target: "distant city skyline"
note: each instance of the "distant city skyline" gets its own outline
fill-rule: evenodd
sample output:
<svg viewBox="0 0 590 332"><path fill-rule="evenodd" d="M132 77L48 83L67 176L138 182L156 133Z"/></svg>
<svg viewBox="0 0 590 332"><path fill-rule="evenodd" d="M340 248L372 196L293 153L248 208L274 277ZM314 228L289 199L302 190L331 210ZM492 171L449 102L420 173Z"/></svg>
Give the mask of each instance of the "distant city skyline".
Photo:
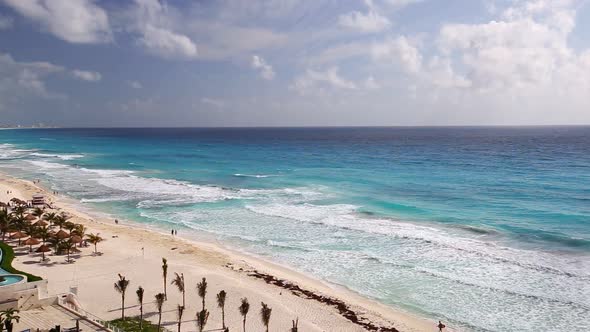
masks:
<svg viewBox="0 0 590 332"><path fill-rule="evenodd" d="M0 0L0 124L28 126L41 123L51 126L78 127L113 127L386 126L461 125L590 125L590 5L585 0L332 0L170 1L144 0L127 1L57 0Z"/></svg>

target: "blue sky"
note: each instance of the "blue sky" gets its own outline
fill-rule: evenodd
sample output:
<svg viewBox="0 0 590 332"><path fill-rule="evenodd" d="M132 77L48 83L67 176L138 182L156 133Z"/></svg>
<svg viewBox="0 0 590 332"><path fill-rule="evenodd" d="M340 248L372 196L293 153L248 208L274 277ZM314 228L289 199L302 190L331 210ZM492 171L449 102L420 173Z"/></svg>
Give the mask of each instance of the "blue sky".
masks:
<svg viewBox="0 0 590 332"><path fill-rule="evenodd" d="M590 5L584 0L295 0L185 1L0 0L0 123L27 124L39 122L67 126L185 126L472 125L590 124Z"/></svg>

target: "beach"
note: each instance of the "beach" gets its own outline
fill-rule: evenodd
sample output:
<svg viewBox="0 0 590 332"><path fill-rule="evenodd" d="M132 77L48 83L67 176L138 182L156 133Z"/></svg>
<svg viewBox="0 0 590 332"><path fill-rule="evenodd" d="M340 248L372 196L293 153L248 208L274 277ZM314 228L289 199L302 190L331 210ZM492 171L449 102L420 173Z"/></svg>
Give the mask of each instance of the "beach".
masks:
<svg viewBox="0 0 590 332"><path fill-rule="evenodd" d="M56 196L44 189L42 185L0 174L0 201L7 201L13 197L28 199L35 193L42 193L53 206L73 216L71 221L85 225L88 229L87 233L99 233L106 240L98 245L99 255L92 255L93 247L83 248L80 255L73 255L75 263L66 263L64 256L49 255L49 263L40 264L38 255L24 255L16 258L13 265L18 269L40 276L49 281L48 289L50 294L61 294L75 289L83 309L105 319L115 319L120 317L121 297L113 288L118 272L131 281L125 304L127 316L140 314L134 291L141 285L145 290L145 307L146 317L153 321L158 319L153 302L155 294L163 291L162 258L168 259L167 300L164 305L162 320L165 328L176 329L176 306L182 303L182 296L174 285L169 284L175 273L184 274L186 286L186 309L181 330L195 330L195 314L200 308L201 303L196 290L196 283L207 277L208 287L206 306L211 313L207 328L221 328L221 314L214 297L222 289L227 292L226 323L234 331L240 328L242 319L237 309L241 298L248 297L251 307L247 320L248 330L259 330L263 328L259 316L260 302L264 302L272 308L270 331L284 331L292 327L292 320L298 319L300 331L357 331L372 330L395 331L434 331L436 323L386 306L364 298L354 293L309 277L281 266L210 243L197 242L143 228L123 220L116 225L113 220L80 211L75 200L61 196Z"/></svg>

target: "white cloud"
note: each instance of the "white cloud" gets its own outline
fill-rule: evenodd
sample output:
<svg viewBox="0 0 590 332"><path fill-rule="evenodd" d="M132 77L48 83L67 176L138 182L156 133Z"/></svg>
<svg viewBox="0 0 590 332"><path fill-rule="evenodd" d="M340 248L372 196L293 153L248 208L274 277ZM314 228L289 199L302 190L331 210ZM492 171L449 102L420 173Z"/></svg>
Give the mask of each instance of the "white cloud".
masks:
<svg viewBox="0 0 590 332"><path fill-rule="evenodd" d="M275 73L272 66L267 63L262 57L253 54L251 62L251 67L258 70L260 74L261 77L267 80L271 80L275 77Z"/></svg>
<svg viewBox="0 0 590 332"><path fill-rule="evenodd" d="M174 7L168 6L167 2L161 2L157 0L135 0L136 4L131 11L131 16L134 21L134 25L133 30L139 34L138 43L144 47L148 52L166 58L190 59L198 56L197 46L190 37L180 32L176 31L175 26L180 18Z"/></svg>
<svg viewBox="0 0 590 332"><path fill-rule="evenodd" d="M142 36L138 41L149 51L160 56L172 58L176 57L183 58L192 58L197 56L197 46L190 38L184 35L176 33L168 29L157 27L147 24L142 29Z"/></svg>
<svg viewBox="0 0 590 332"><path fill-rule="evenodd" d="M393 6L398 7L403 7L411 5L417 3L424 1L422 0L385 0L385 2Z"/></svg>
<svg viewBox="0 0 590 332"><path fill-rule="evenodd" d="M366 0L365 2L369 8L366 14L358 11L354 11L340 16L338 20L339 25L343 27L359 31L365 33L369 33L378 32L387 29L391 24L388 18L381 15L374 6L371 0Z"/></svg>
<svg viewBox="0 0 590 332"><path fill-rule="evenodd" d="M0 15L0 30L7 30L13 27L14 23L14 19L13 18L8 16Z"/></svg>
<svg viewBox="0 0 590 332"><path fill-rule="evenodd" d="M108 42L112 40L112 35L107 14L103 9L98 6L92 0L1 0L8 6L25 17L40 24L42 28L57 37L71 43L91 43Z"/></svg>
<svg viewBox="0 0 590 332"><path fill-rule="evenodd" d="M142 84L140 82L136 81L129 81L127 82L129 86L135 89L139 89L143 88Z"/></svg>
<svg viewBox="0 0 590 332"><path fill-rule="evenodd" d="M471 86L481 90L523 88L551 84L562 67L576 61L575 51L568 46L568 36L572 28L574 12L565 6L569 1L556 0L552 1L535 1L521 2L521 6L511 7L504 11L500 20L482 24L446 24L440 29L439 46L443 53L452 56L456 54L468 80L472 82Z"/></svg>
<svg viewBox="0 0 590 332"><path fill-rule="evenodd" d="M13 59L10 54L0 54L0 100L14 100L19 97L25 97L32 96L44 98L65 98L60 94L51 92L47 90L44 80L47 76L58 73L63 72L65 68L46 62L19 62Z"/></svg>
<svg viewBox="0 0 590 332"><path fill-rule="evenodd" d="M394 39L389 39L382 42L374 43L371 49L372 58L378 61L392 62L398 65L407 72L414 73L418 72L422 65L422 56L418 48L411 44L409 40L403 36L401 36Z"/></svg>
<svg viewBox="0 0 590 332"><path fill-rule="evenodd" d="M88 71L82 70L72 70L72 74L75 78L86 81L92 82L96 82L101 80L102 76L99 72Z"/></svg>
<svg viewBox="0 0 590 332"><path fill-rule="evenodd" d="M331 67L324 71L319 71L308 69L305 74L295 79L290 88L298 92L299 94L304 95L311 93L323 93L325 87L343 89L356 89L356 84L353 82L345 79L340 76L338 67Z"/></svg>
<svg viewBox="0 0 590 332"><path fill-rule="evenodd" d="M222 100L211 98L204 97L200 100L203 104L212 106L218 108L224 108L226 104L223 100Z"/></svg>
<svg viewBox="0 0 590 332"><path fill-rule="evenodd" d="M377 83L373 76L369 76L365 81L363 85L365 89L371 90L378 89L381 87L380 84Z"/></svg>

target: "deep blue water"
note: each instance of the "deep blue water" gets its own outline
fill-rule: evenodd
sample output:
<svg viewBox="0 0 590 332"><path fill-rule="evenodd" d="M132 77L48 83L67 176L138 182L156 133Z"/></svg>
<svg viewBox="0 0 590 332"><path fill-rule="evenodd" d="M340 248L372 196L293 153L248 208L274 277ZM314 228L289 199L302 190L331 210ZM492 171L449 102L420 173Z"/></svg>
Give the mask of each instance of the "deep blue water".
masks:
<svg viewBox="0 0 590 332"><path fill-rule="evenodd" d="M5 144L0 155L0 169L17 176L43 179L45 185L78 199L97 210L165 230L175 227L185 236L223 241L227 245L280 262L385 303L474 331L536 331L539 325L548 326L544 331L579 331L589 329L590 305L590 127L458 128L318 128L236 129L48 129L0 131L0 142Z"/></svg>

